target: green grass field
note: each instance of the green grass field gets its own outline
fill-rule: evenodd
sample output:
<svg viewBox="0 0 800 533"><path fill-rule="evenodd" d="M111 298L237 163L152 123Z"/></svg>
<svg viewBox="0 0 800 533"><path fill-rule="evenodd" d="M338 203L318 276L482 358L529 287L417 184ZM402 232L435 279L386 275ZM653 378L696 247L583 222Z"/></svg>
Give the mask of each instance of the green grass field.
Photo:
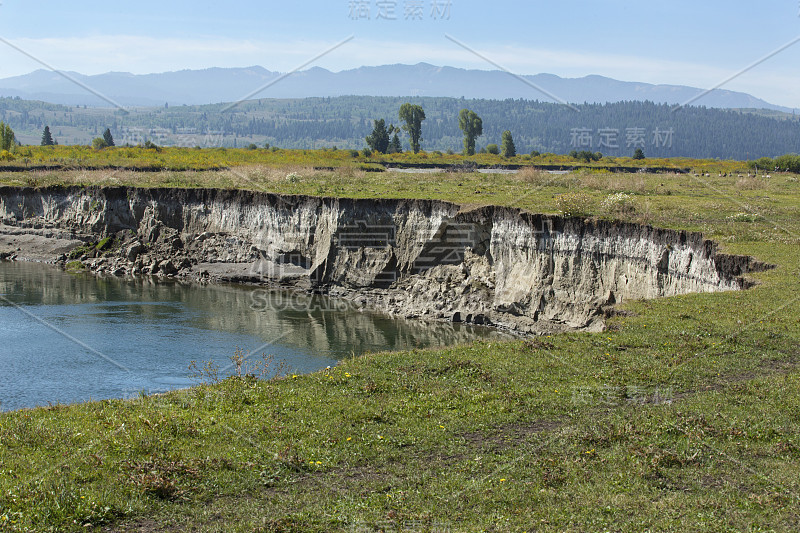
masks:
<svg viewBox="0 0 800 533"><path fill-rule="evenodd" d="M445 154L437 151L414 154L409 152L386 155L377 153L367 156L358 151L329 149L308 150L294 149L192 148L164 147L150 148L138 147L114 147L97 150L87 146L26 146L17 148L12 152L0 151L0 167L24 170L37 167L51 167L61 170L111 167L115 169L196 171L235 168L257 165L281 168L292 166L325 167L379 170L386 164L460 165L467 161L486 166L521 165L560 165L592 168L617 167L691 169L710 172L747 172L747 162L709 159L674 158L670 159L654 158L635 160L629 157L604 157L599 161L587 163L572 158L567 155L545 154L534 157L523 154L510 158L489 154L478 154L468 157L458 154Z"/></svg>
<svg viewBox="0 0 800 533"><path fill-rule="evenodd" d="M800 185L795 175L775 174L770 179L668 174L613 174L596 170L556 176L527 169L519 175L444 174L422 175L364 172L350 166L336 171L313 171L313 164L247 166L220 172L69 171L0 174L2 184L83 184L188 187L216 186L324 196L436 198L469 205L500 204L553 214L564 206L564 193L594 216L702 231L729 253L749 254L778 268L751 276L759 285L745 292L692 295L624 304L602 334L573 333L518 341L367 355L323 372L268 381L233 378L159 396L0 413L0 530L19 531L614 531L795 531L800 529Z"/></svg>

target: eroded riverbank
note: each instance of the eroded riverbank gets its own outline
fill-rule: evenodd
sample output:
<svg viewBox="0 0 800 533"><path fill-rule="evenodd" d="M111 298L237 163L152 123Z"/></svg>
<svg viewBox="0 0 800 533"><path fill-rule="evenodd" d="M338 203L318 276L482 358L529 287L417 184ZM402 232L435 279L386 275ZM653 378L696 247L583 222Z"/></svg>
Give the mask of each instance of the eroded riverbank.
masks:
<svg viewBox="0 0 800 533"><path fill-rule="evenodd" d="M527 334L573 329L600 330L609 307L622 301L690 293L738 290L748 286L742 275L765 267L749 257L718 254L715 244L697 233L660 229L641 225L532 214L509 208L491 206L464 212L457 204L430 200L358 200L281 195L213 189L64 188L0 188L0 255L10 259L46 261L118 276L164 276L191 280L256 283L340 296L362 306L402 317L438 319L498 326Z"/></svg>

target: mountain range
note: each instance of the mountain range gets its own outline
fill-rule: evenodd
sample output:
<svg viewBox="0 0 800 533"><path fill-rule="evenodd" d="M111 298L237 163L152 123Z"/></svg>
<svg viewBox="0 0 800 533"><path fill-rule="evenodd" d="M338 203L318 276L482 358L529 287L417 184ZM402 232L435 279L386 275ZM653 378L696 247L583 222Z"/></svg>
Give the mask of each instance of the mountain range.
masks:
<svg viewBox="0 0 800 533"><path fill-rule="evenodd" d="M37 100L58 104L109 107L112 102L124 106L199 105L234 101L251 98L286 98L333 97L349 95L398 97L407 96L505 100L520 99L555 102L547 93L569 103L607 103L627 101L647 101L675 105L687 103L712 108L750 108L794 112L791 108L775 105L745 93L718 89L705 94L703 89L677 85L660 85L621 81L597 75L575 78L562 78L550 73L516 77L499 70L487 71L434 66L426 63L413 65L401 64L359 68L336 72L317 67L289 74L271 71L259 66L240 68L214 68L141 75L119 72L87 76L74 72L58 73L41 69L25 75L0 79L0 96Z"/></svg>

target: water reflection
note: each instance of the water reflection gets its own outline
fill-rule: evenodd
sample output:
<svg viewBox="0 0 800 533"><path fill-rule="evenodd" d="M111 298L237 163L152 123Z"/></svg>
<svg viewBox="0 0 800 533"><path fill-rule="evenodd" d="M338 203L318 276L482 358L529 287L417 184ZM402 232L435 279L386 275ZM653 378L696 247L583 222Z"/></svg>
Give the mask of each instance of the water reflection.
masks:
<svg viewBox="0 0 800 533"><path fill-rule="evenodd" d="M50 266L26 263L0 263L0 366L0 409L6 410L50 403L130 396L142 391L153 393L190 385L187 368L190 360L213 360L225 366L236 345L249 352L273 354L297 372L309 372L334 364L344 357L369 351L394 350L469 342L478 338L506 337L497 331L457 324L410 320L398 320L352 308L342 302L322 297L236 286L200 286L167 281L100 278L87 274L69 274ZM29 315L9 303L20 305Z"/></svg>

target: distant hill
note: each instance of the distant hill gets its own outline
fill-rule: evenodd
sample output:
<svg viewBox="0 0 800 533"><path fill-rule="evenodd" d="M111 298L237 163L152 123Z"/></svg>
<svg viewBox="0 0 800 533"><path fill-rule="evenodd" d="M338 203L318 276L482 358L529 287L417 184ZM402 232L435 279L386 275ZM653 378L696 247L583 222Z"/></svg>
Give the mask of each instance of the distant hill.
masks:
<svg viewBox="0 0 800 533"><path fill-rule="evenodd" d="M354 96L387 96L448 97L474 99L521 99L554 102L547 95L531 86L537 86L569 103L608 103L624 101L648 101L675 105L684 103L702 94L704 89L675 85L660 85L620 81L596 75L573 79L547 74L523 76L531 85L525 83L501 71L469 70L421 63L414 65L401 64L360 68L338 72L333 72L317 67L294 73L255 96L263 98L292 98ZM215 68L140 75L117 72L88 76L73 72L66 73L71 77L123 106L199 105L235 101L278 79L283 74L254 66L245 68ZM0 79L0 95L71 105L109 106L108 102L92 94L77 84L51 71L38 70L27 75ZM792 112L790 108L778 106L744 93L716 89L693 103L714 108L753 108Z"/></svg>
<svg viewBox="0 0 800 533"><path fill-rule="evenodd" d="M565 153L584 150L598 151L608 156L630 156L638 146L650 157L681 157L746 159L800 152L800 117L779 111L725 110L689 106L673 112L673 106L648 102L625 102L609 104L579 104L575 110L563 105L527 100L481 100L421 97L412 98L346 96L337 98L265 99L247 101L225 112L227 104L136 108L127 113L113 109L56 105L19 99L0 98L0 119L10 124L21 142L38 145L45 124L60 144L87 144L109 127L118 145L144 143L147 139L166 146L244 147L251 143L262 146L266 143L285 148L363 148L375 119L383 118L389 123L398 124L398 108L407 101L423 105L427 118L422 124L423 149L461 152L462 134L458 126L458 112L463 108L473 109L482 119L484 135L478 138L477 148L500 142L502 131L511 130L519 153L542 152Z"/></svg>

